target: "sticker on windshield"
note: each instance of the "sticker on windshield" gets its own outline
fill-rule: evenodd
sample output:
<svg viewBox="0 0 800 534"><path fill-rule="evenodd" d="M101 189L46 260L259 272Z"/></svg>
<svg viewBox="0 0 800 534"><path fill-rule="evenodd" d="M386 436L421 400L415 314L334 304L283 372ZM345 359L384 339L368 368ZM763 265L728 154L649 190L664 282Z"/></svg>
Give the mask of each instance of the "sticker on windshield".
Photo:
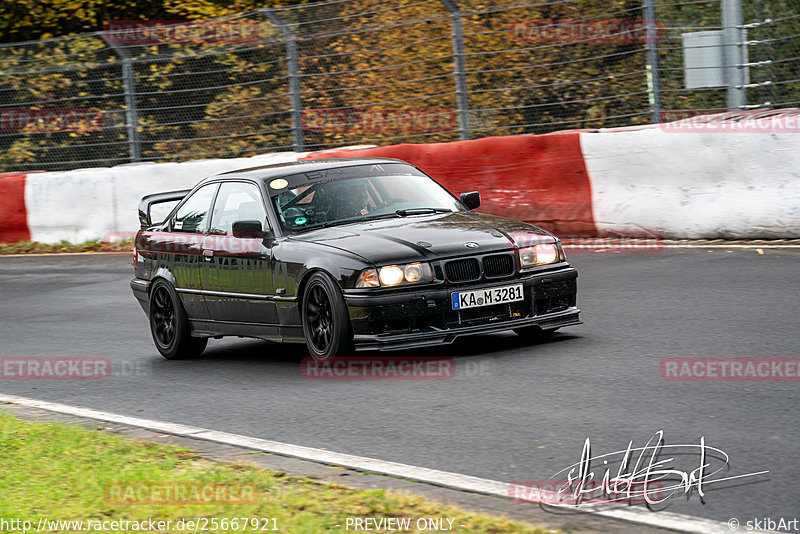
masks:
<svg viewBox="0 0 800 534"><path fill-rule="evenodd" d="M278 178L280 179L275 179L270 182L270 186L272 189L279 190L284 188L288 186L288 181L282 178Z"/></svg>
<svg viewBox="0 0 800 534"><path fill-rule="evenodd" d="M302 225L306 224L307 220L305 217L299 217L294 220L294 224L297 225Z"/></svg>

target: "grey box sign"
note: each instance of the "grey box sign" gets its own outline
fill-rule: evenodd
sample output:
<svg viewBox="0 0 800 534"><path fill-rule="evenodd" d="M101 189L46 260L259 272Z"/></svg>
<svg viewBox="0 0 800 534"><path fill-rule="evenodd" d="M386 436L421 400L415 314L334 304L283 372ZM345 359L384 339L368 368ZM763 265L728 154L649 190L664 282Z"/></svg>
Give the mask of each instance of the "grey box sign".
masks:
<svg viewBox="0 0 800 534"><path fill-rule="evenodd" d="M727 86L726 67L724 60L724 32L720 30L688 33L682 34L682 42L684 62L685 84L686 89L713 88L722 88ZM747 46L743 44L743 64L748 62ZM749 83L749 69L745 68L744 76L745 84ZM742 40L746 43L746 33L742 31Z"/></svg>

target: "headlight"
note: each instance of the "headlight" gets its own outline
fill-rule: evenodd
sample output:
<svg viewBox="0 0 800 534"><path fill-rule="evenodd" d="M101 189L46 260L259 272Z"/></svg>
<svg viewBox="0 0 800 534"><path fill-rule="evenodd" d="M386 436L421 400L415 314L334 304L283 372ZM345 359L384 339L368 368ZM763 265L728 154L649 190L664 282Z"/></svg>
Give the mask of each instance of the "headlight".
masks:
<svg viewBox="0 0 800 534"><path fill-rule="evenodd" d="M405 266L404 271L404 277L406 281L411 283L418 282L422 280L426 277L427 272L426 272L429 268L428 264L415 263ZM428 268L426 271L426 266Z"/></svg>
<svg viewBox="0 0 800 534"><path fill-rule="evenodd" d="M367 269L361 272L355 285L358 288L389 286L432 281L433 279L433 272L429 263L412 263L411 264L386 266L378 269Z"/></svg>
<svg viewBox="0 0 800 534"><path fill-rule="evenodd" d="M379 278L382 285L392 286L401 283L404 279L404 274L403 269L397 266L389 266L379 269Z"/></svg>
<svg viewBox="0 0 800 534"><path fill-rule="evenodd" d="M561 259L561 253L557 244L539 244L534 246L524 248L519 250L521 267L526 268L554 263Z"/></svg>

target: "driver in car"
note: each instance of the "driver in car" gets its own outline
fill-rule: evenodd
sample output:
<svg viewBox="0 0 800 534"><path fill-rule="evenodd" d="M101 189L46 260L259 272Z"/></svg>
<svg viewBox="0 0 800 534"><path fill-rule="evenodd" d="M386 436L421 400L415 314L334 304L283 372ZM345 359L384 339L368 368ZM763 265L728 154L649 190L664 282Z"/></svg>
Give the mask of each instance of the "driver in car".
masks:
<svg viewBox="0 0 800 534"><path fill-rule="evenodd" d="M374 207L370 205L368 188L366 183L359 180L347 180L340 182L335 182L327 186L326 190L330 191L332 184L335 188L335 193L336 203L334 207L336 211L336 217L341 219L367 215L374 211Z"/></svg>

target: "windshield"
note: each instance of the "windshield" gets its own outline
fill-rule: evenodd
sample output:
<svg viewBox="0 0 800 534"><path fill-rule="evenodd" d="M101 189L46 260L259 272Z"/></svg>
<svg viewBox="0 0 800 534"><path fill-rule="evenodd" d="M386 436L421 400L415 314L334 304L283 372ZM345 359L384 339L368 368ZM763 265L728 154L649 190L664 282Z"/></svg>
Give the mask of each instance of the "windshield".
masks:
<svg viewBox="0 0 800 534"><path fill-rule="evenodd" d="M357 177L303 184L272 196L276 212L285 231L291 233L322 227L374 219L401 217L441 212L464 211L462 204L438 184L425 175L381 175Z"/></svg>

